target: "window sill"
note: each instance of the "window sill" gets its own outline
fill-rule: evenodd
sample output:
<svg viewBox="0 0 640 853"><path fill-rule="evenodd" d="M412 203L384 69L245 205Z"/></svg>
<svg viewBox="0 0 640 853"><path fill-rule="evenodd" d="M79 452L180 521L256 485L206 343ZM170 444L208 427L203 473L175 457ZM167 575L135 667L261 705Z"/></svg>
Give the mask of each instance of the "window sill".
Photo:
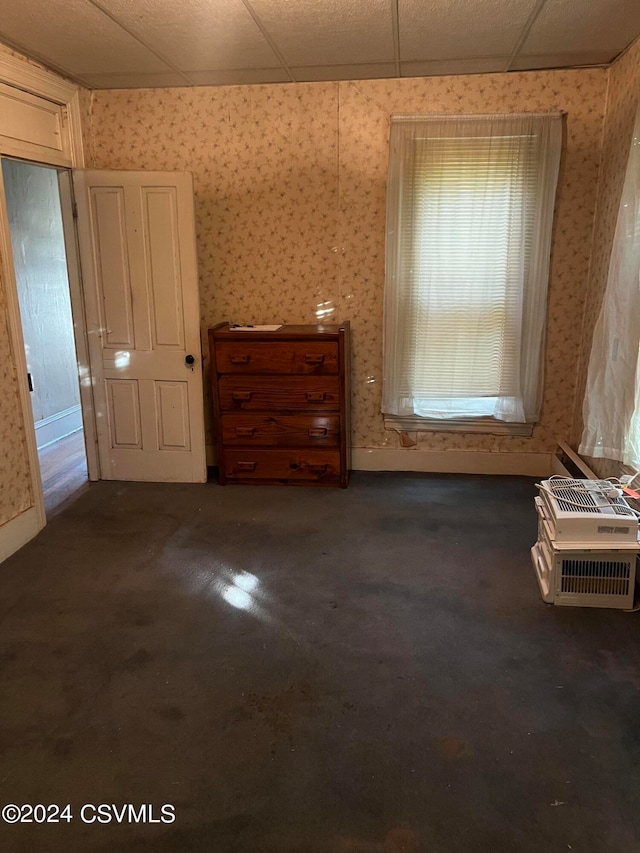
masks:
<svg viewBox="0 0 640 853"><path fill-rule="evenodd" d="M395 431L440 432L468 433L528 437L532 435L534 425L527 423L512 423L499 421L490 417L462 419L432 419L416 417L402 417L390 415L384 415L384 428Z"/></svg>

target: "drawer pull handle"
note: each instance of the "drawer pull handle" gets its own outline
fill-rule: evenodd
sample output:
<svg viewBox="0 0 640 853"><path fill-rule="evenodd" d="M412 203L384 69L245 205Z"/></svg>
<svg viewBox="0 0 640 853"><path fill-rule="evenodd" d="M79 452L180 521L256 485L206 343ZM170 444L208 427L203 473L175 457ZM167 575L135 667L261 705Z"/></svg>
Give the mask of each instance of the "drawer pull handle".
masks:
<svg viewBox="0 0 640 853"><path fill-rule="evenodd" d="M325 397L325 392L320 391L306 392L306 397L309 402L315 402L324 401Z"/></svg>
<svg viewBox="0 0 640 853"><path fill-rule="evenodd" d="M233 391L232 398L236 401L247 401L251 399L251 391Z"/></svg>
<svg viewBox="0 0 640 853"><path fill-rule="evenodd" d="M251 472L255 471L256 467L256 461L237 461L237 469L241 471L247 471Z"/></svg>
<svg viewBox="0 0 640 853"><path fill-rule="evenodd" d="M308 433L309 437L323 437L327 435L328 431L326 427L313 427L308 429Z"/></svg>
<svg viewBox="0 0 640 853"><path fill-rule="evenodd" d="M325 356L324 354L305 354L303 359L305 363L313 365L321 364L324 362Z"/></svg>
<svg viewBox="0 0 640 853"><path fill-rule="evenodd" d="M256 430L252 427L236 427L235 430L237 436L253 436Z"/></svg>
<svg viewBox="0 0 640 853"><path fill-rule="evenodd" d="M233 364L248 364L250 360L250 355L230 355L230 362Z"/></svg>

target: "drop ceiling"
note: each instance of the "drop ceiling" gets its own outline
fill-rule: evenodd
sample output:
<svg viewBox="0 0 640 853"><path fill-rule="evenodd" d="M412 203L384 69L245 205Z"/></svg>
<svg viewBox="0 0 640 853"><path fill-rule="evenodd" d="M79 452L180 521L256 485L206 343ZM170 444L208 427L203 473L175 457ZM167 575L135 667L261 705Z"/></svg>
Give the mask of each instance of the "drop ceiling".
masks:
<svg viewBox="0 0 640 853"><path fill-rule="evenodd" d="M16 0L0 0L0 40L89 88L113 88L239 84L423 76L598 65L610 62L640 34L640 0Z"/></svg>

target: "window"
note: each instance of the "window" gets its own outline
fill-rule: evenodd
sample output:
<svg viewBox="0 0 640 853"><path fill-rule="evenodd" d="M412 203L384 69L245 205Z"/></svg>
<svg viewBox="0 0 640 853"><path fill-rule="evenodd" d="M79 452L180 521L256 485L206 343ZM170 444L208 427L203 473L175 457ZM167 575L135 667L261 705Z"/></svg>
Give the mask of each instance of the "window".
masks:
<svg viewBox="0 0 640 853"><path fill-rule="evenodd" d="M387 275L385 297L385 353L383 413L440 421L483 419L530 424L539 417L546 297L552 221L561 146L561 118L558 114L519 116L472 116L392 119L387 211Z"/></svg>
<svg viewBox="0 0 640 853"><path fill-rule="evenodd" d="M605 294L594 331L583 411L584 429L579 451L585 455L622 461L636 470L640 469L640 249L640 109L636 117L611 253Z"/></svg>

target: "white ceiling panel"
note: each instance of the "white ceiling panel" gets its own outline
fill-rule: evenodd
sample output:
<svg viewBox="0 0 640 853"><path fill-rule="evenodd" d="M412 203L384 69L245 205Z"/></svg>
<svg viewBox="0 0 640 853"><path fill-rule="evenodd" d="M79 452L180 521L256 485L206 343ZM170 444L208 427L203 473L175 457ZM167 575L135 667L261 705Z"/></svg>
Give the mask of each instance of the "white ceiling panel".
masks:
<svg viewBox="0 0 640 853"><path fill-rule="evenodd" d="M147 72L168 70L168 66L98 9L84 0L0 0L0 40L4 35L8 41L24 46L27 52L41 57L74 74L114 72Z"/></svg>
<svg viewBox="0 0 640 853"><path fill-rule="evenodd" d="M537 55L518 55L510 65L509 70L523 70L561 68L607 64L612 58L612 51L587 51Z"/></svg>
<svg viewBox="0 0 640 853"><path fill-rule="evenodd" d="M296 81L301 82L309 82L372 79L394 77L396 73L395 63L373 63L360 65L340 65L312 67L292 67L291 71Z"/></svg>
<svg viewBox="0 0 640 853"><path fill-rule="evenodd" d="M90 88L101 89L134 88L156 88L175 87L189 85L189 80L178 72L169 71L157 73L121 73L99 74L83 74L82 79Z"/></svg>
<svg viewBox="0 0 640 853"><path fill-rule="evenodd" d="M573 67L609 63L640 34L640 0L0 0L0 39L55 69L96 88L138 88L192 85L233 85L311 81L487 73L514 70Z"/></svg>
<svg viewBox="0 0 640 853"><path fill-rule="evenodd" d="M399 0L400 53L402 61L465 58L478 56L485 57L510 55L516 46L526 23L536 5L537 0Z"/></svg>
<svg viewBox="0 0 640 853"><path fill-rule="evenodd" d="M251 0L251 5L260 18L267 32L288 64L294 66L312 66L394 61L394 51L392 13L390 0L325 0L319 3L315 0Z"/></svg>
<svg viewBox="0 0 640 853"><path fill-rule="evenodd" d="M520 52L524 55L589 51L610 49L614 55L625 47L637 36L640 29L640 0L547 0Z"/></svg>
<svg viewBox="0 0 640 853"><path fill-rule="evenodd" d="M499 72L504 71L510 57L501 57L464 59L441 60L430 62L401 62L401 77L412 77L467 74Z"/></svg>
<svg viewBox="0 0 640 853"><path fill-rule="evenodd" d="M271 67L280 63L254 20L241 0L133 0L96 0L133 33L141 38L181 70L209 70L221 68Z"/></svg>
<svg viewBox="0 0 640 853"><path fill-rule="evenodd" d="M269 68L265 69L245 69L200 71L190 72L189 77L196 85L235 85L290 82L291 78L284 68Z"/></svg>

